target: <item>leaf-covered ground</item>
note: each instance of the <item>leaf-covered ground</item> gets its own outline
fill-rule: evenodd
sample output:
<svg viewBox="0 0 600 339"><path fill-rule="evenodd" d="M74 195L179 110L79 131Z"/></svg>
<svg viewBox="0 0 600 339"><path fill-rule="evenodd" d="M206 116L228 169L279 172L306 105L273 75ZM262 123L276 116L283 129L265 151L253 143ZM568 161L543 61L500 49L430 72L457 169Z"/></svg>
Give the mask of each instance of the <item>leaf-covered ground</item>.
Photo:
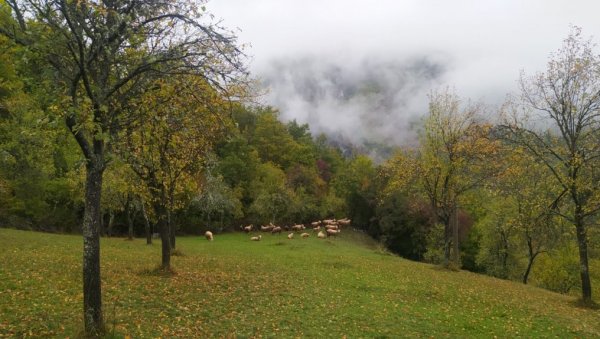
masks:
<svg viewBox="0 0 600 339"><path fill-rule="evenodd" d="M166 277L152 273L160 259L160 244L146 246L144 240L102 239L102 268L104 312L109 333L119 337L276 337L466 337L600 337L600 311L575 307L574 298L519 284L464 272L449 272L429 265L412 262L387 254L361 234L346 231L340 239L323 240L315 238L287 240L285 235L264 235L261 242L251 242L246 234L216 235L213 243L199 237L178 238L178 246L185 255L172 258L177 275ZM0 337L25 337L32 336L73 337L82 330L81 262L82 242L81 236L68 236L0 229Z"/></svg>

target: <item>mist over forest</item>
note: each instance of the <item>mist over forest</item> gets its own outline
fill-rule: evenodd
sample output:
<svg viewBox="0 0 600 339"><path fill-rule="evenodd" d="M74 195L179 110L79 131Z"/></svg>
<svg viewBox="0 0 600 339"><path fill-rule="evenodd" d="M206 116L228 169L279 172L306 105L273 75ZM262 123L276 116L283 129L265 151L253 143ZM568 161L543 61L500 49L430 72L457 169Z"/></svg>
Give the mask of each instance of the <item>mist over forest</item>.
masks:
<svg viewBox="0 0 600 339"><path fill-rule="evenodd" d="M444 74L446 66L425 57L406 60L386 59L375 56L344 63L313 57L275 60L260 72L262 82L268 91L264 100L278 109L284 122L294 119L301 123L307 123L314 134L324 133L333 140L349 141L359 147L371 142L393 145L404 145L414 143L418 125L426 107L426 98L431 88L435 87Z"/></svg>

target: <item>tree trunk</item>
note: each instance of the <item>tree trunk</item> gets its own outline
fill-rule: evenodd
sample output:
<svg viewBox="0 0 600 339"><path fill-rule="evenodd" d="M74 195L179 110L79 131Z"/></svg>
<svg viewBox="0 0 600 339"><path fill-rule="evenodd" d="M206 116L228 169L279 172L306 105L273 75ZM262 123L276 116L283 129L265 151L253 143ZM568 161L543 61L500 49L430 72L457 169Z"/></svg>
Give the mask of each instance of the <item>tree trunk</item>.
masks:
<svg viewBox="0 0 600 339"><path fill-rule="evenodd" d="M529 275L533 264L535 259L540 252L540 248L538 246L538 251L534 252L533 248L532 239L528 237L527 241L528 249L528 255L529 253L528 260L528 264L525 272L523 276L523 284L527 284Z"/></svg>
<svg viewBox="0 0 600 339"><path fill-rule="evenodd" d="M445 267L449 267L450 260L451 254L451 235L450 218L444 220L444 253L443 266Z"/></svg>
<svg viewBox="0 0 600 339"><path fill-rule="evenodd" d="M456 269L460 268L460 261L459 238L459 231L458 214L458 210L456 204L454 204L452 219L453 238L454 256L454 261L455 267Z"/></svg>
<svg viewBox="0 0 600 339"><path fill-rule="evenodd" d="M105 218L106 216L104 213L100 212L100 216L99 231L99 235L102 236L106 236L105 222Z"/></svg>
<svg viewBox="0 0 600 339"><path fill-rule="evenodd" d="M175 232L175 228L172 223L171 217L171 213L168 209L167 214L167 221L169 232L169 237L171 249L175 249L176 247Z"/></svg>
<svg viewBox="0 0 600 339"><path fill-rule="evenodd" d="M582 294L582 298L584 302L592 302L592 293L590 277L589 272L588 255L587 242L587 237L586 233L585 226L581 217L576 217L575 223L577 236L577 240L579 252L580 264L580 271Z"/></svg>
<svg viewBox="0 0 600 339"><path fill-rule="evenodd" d="M107 236L110 237L112 236L112 231L114 223L114 212L111 210L110 209L109 215L109 219L107 231Z"/></svg>
<svg viewBox="0 0 600 339"><path fill-rule="evenodd" d="M527 284L529 275L533 264L536 257L538 253L537 253L532 256L530 256L528 261L528 265L525 272L523 276L523 284Z"/></svg>
<svg viewBox="0 0 600 339"><path fill-rule="evenodd" d="M155 203L155 210L157 217L157 225L159 228L161 238L162 250L162 256L161 269L170 269L171 250L170 233L169 227L168 223L166 210L160 202Z"/></svg>
<svg viewBox="0 0 600 339"><path fill-rule="evenodd" d="M131 204L128 204L126 213L127 217L128 231L128 240L133 240L134 236L133 218L131 208Z"/></svg>
<svg viewBox="0 0 600 339"><path fill-rule="evenodd" d="M162 258L161 267L164 269L170 269L171 245L170 247L169 231L167 223L162 217L159 221L159 225L161 237L162 249Z"/></svg>
<svg viewBox="0 0 600 339"><path fill-rule="evenodd" d="M443 266L445 267L449 267L450 260L451 254L451 241L450 239L446 239L444 246L444 251Z"/></svg>
<svg viewBox="0 0 600 339"><path fill-rule="evenodd" d="M100 160L88 160L86 171L85 206L84 216L82 229L84 246L83 251L83 280L84 324L86 334L95 336L101 333L104 329L102 312L101 289L100 264L100 244L99 229L101 221L101 212L100 208L102 184L102 179L104 168Z"/></svg>
<svg viewBox="0 0 600 339"><path fill-rule="evenodd" d="M172 250L176 249L176 242L175 231L173 225L170 225L169 227L170 235L170 245Z"/></svg>
<svg viewBox="0 0 600 339"><path fill-rule="evenodd" d="M142 201L141 204L142 213L144 218L145 224L145 228L147 245L151 245L152 243L152 232L148 216L145 209L144 201Z"/></svg>
<svg viewBox="0 0 600 339"><path fill-rule="evenodd" d="M501 249L499 249L499 256L501 261L502 269L502 273L501 278L506 279L508 278L508 266L509 244L509 235L505 231L501 229L499 233L500 233L501 239Z"/></svg>

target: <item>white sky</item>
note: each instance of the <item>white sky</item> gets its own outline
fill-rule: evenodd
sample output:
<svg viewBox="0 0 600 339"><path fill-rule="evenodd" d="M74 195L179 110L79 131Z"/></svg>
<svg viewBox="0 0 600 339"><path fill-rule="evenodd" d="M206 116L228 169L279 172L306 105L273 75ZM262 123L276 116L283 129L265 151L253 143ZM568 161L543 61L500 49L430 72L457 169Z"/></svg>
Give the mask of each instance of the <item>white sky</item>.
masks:
<svg viewBox="0 0 600 339"><path fill-rule="evenodd" d="M434 88L448 85L456 88L459 95L493 105L499 104L507 93L516 90L516 82L522 69L529 74L544 69L550 53L557 50L568 33L570 24L582 27L584 36L591 36L596 43L600 43L600 1L588 0L509 0L505 1L445 0L398 1L386 0L359 1L351 0L213 0L206 5L209 12L222 19L225 27L240 29L240 42L251 45L245 50L252 58L250 70L256 77L273 76L271 67L274 62L303 58L310 58L350 69L366 59L394 60L401 63L405 59L425 57L444 66L444 73L432 82L424 84L422 90L404 110L412 111L393 115L398 119L425 113L427 108L425 93ZM287 104L286 99L299 100L289 94L290 88L270 88L271 93L265 98L267 103L277 105L282 111L283 119L299 117L302 123L320 124L319 119L311 119L298 112L297 106ZM329 114L358 114L343 111ZM324 109L318 108L319 114L327 114Z"/></svg>

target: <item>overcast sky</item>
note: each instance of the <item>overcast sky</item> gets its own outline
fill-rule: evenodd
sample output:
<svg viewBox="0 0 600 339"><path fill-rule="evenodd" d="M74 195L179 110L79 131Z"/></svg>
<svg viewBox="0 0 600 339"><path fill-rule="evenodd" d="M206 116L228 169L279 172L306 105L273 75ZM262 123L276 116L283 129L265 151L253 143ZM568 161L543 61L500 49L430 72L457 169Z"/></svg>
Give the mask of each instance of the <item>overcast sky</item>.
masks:
<svg viewBox="0 0 600 339"><path fill-rule="evenodd" d="M568 33L570 24L582 27L584 36L592 36L596 43L600 42L600 1L570 0L559 1L541 0L488 1L446 0L416 1L390 0L356 1L351 0L212 0L207 6L209 12L222 19L224 26L239 29L240 42L250 46L245 50L251 57L250 69L253 75L262 79L269 90L263 101L279 108L283 120L295 119L309 124L314 132L339 133L359 143L362 139L399 143L412 134L410 125L427 111L427 93L432 89L448 86L454 87L460 96L482 101L492 107L501 102L507 93L515 90L520 70L530 73L544 69L550 52L557 50Z"/></svg>

